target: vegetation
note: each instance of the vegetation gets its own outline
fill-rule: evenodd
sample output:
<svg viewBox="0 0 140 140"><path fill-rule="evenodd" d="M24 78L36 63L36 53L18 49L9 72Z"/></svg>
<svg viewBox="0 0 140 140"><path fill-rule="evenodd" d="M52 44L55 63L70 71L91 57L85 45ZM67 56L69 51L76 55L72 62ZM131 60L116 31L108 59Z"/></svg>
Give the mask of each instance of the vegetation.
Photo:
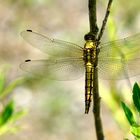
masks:
<svg viewBox="0 0 140 140"><path fill-rule="evenodd" d="M135 118L130 108L123 102L121 102L125 115L130 125L130 129L132 134L134 135L135 139L135 140L139 140L140 138L140 121L139 123L140 115L139 117L140 109L140 88L137 83L135 83L133 89L132 100L133 98L133 103L135 107ZM137 120L135 119L136 117L136 115L138 119Z"/></svg>
<svg viewBox="0 0 140 140"><path fill-rule="evenodd" d="M0 140L7 140L24 139L25 133L28 139L47 139L51 140L58 139L66 140L67 139L76 139L85 140L96 139L94 132L94 126L92 113L89 113L86 117L84 114L84 79L80 79L77 81L60 82L34 78L20 70L19 64L30 57L40 59L46 59L46 55L42 54L23 41L20 36L20 32L26 29L31 29L52 37L76 43L82 46L84 43L84 35L89 30L87 6L87 1L75 0L77 1L49 0L3 0L0 5L0 18L1 20L0 25ZM137 94L134 96L134 92L138 91L138 84L135 84L133 90L133 100L137 100L132 106L131 93L125 82L117 81L100 81L99 85L101 96L101 106L104 135L107 140L119 140L125 137L131 138L129 131L129 128L135 139L139 139L139 116ZM131 0L127 3L126 0L117 0L119 1L114 1L111 9L109 18L106 29L102 37L101 42L102 43L128 36L139 32L139 18L140 0ZM20 87L26 92L23 94L28 94L32 100L27 104L31 106L21 107L17 107L17 102L14 98L15 90ZM99 0L97 3L98 14L97 19L97 23L100 29L106 8L107 1ZM7 73L1 66L4 65L10 64L11 68ZM122 109L120 104L121 100L124 111ZM125 111L127 120L126 121L124 113ZM11 135L12 132L16 135ZM24 124L26 127L22 128ZM129 123L128 126L127 119Z"/></svg>
<svg viewBox="0 0 140 140"><path fill-rule="evenodd" d="M16 123L17 122L27 113L26 109L20 108L18 111L16 108L16 103L13 98L12 95L13 90L23 83L23 80L18 78L18 79L13 80L11 83L6 86L6 73L2 70L1 69L0 76L0 103L1 107L0 112L0 135L2 135L6 133L14 133L18 131L20 129L21 125Z"/></svg>

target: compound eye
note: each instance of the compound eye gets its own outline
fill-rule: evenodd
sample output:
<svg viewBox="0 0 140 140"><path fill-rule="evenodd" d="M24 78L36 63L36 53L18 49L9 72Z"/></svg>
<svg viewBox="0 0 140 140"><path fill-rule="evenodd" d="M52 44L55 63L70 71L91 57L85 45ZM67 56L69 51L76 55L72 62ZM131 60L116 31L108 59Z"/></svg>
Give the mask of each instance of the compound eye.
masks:
<svg viewBox="0 0 140 140"><path fill-rule="evenodd" d="M94 34L89 33L85 35L84 38L86 41L89 40L95 40L95 38L96 38Z"/></svg>

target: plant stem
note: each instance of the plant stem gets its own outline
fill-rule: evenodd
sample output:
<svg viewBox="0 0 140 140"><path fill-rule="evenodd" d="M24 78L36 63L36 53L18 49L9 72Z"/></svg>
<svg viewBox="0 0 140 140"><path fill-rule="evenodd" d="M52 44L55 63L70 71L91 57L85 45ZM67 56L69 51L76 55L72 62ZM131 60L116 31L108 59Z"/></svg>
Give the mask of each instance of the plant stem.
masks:
<svg viewBox="0 0 140 140"><path fill-rule="evenodd" d="M93 35L95 40L93 41L97 41L97 45L96 48L97 46L98 48L99 42L103 34L108 18L110 12L110 8L113 0L109 0L105 16L99 33L97 37L98 29L97 23L96 6L96 0L87 0L89 1L88 5L89 11L89 17L90 31L91 32L87 33ZM99 95L98 78L98 69L96 66L94 69L94 75L93 73L94 77L93 84L94 85L93 88L93 110L95 125L97 140L104 140L104 136L103 131L102 122L100 112L100 99L101 99ZM97 62L98 64L98 59Z"/></svg>
<svg viewBox="0 0 140 140"><path fill-rule="evenodd" d="M100 99L101 99L99 95L98 79L98 71L97 66L94 70L94 75L93 86L94 84L93 91L94 95L93 96L93 107L94 119L96 132L97 140L104 140L104 136L103 131L102 122L100 112Z"/></svg>
<svg viewBox="0 0 140 140"><path fill-rule="evenodd" d="M104 138L103 132L102 123L100 115L100 99L98 87L98 71L97 67L95 69L94 67L94 72L93 76L94 74L93 86L94 84L93 89L93 110L95 125L97 140L103 140ZM96 0L89 0L89 6L88 4L89 10L89 16L90 32L87 34L93 34L95 37L95 41L96 39L96 38L98 31L97 23L96 8Z"/></svg>
<svg viewBox="0 0 140 140"><path fill-rule="evenodd" d="M98 44L100 43L100 40L102 36L105 29L106 24L108 19L108 15L109 17L111 7L113 0L109 0L108 3L106 11L105 16L103 20L101 28L99 32L97 40Z"/></svg>
<svg viewBox="0 0 140 140"><path fill-rule="evenodd" d="M96 36L98 32L97 22L96 9L96 0L89 0L88 6L89 10L89 21L90 29L90 33L94 34Z"/></svg>

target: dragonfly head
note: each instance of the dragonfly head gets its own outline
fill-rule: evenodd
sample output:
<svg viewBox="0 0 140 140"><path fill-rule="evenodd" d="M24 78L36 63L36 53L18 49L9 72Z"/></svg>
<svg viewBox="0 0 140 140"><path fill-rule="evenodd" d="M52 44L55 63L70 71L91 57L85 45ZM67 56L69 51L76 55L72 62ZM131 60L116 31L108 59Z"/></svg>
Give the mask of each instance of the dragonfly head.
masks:
<svg viewBox="0 0 140 140"><path fill-rule="evenodd" d="M96 35L92 34L93 33L89 33L84 36L85 41L90 40L95 41L96 39Z"/></svg>

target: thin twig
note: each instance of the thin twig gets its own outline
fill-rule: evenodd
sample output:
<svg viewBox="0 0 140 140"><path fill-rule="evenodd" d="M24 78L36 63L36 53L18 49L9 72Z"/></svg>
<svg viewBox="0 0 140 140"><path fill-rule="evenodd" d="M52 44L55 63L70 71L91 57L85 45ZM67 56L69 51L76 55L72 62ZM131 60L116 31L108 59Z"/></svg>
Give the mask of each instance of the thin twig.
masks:
<svg viewBox="0 0 140 140"><path fill-rule="evenodd" d="M113 1L114 0L109 0L107 7L106 13L102 23L102 25L98 35L97 42L99 43L105 29L106 24L108 19L108 17L110 13L111 5Z"/></svg>

